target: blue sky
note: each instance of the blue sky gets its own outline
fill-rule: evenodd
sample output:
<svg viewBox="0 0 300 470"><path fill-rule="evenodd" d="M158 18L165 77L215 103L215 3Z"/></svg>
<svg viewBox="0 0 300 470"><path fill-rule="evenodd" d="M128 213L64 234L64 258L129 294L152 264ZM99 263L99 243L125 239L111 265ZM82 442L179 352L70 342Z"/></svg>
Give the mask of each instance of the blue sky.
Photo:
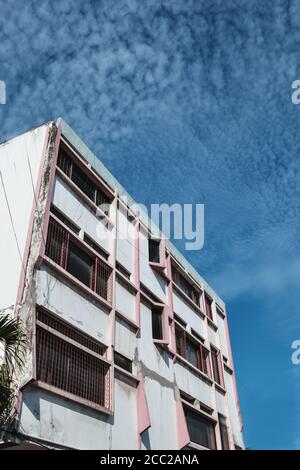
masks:
<svg viewBox="0 0 300 470"><path fill-rule="evenodd" d="M300 107L291 104L291 82L300 78L300 4L295 0L245 0L109 1L61 2L0 0L0 79L7 83L7 104L0 107L1 140L60 115L73 127L137 201L144 203L205 203L205 246L200 252L186 252L187 258L224 298L227 304L247 445L252 448L300 448L300 368L291 364L291 342L300 337L299 319L300 291L300 202L299 140Z"/></svg>

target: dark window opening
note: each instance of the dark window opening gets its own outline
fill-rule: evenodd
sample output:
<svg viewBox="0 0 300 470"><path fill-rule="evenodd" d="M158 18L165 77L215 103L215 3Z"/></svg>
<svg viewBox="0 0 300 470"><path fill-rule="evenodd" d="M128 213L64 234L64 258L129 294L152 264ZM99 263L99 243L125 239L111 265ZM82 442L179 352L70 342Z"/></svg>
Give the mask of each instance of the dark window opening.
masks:
<svg viewBox="0 0 300 470"><path fill-rule="evenodd" d="M115 351L114 352L114 363L121 368L131 373L132 373L132 361L125 357L119 353Z"/></svg>
<svg viewBox="0 0 300 470"><path fill-rule="evenodd" d="M195 443L204 447L212 450L216 449L215 423L209 419L194 411L190 409L185 407L185 415L190 438L191 442Z"/></svg>
<svg viewBox="0 0 300 470"><path fill-rule="evenodd" d="M197 341L190 337L182 327L176 324L175 325L175 329L176 349L178 354L185 359L191 364L209 377L211 377L210 363L209 358L209 352L203 345L198 343Z"/></svg>
<svg viewBox="0 0 300 470"><path fill-rule="evenodd" d="M200 299L201 295L199 291L197 291L189 281L178 271L173 266L173 275L174 281L187 296L198 306L200 306Z"/></svg>
<svg viewBox="0 0 300 470"><path fill-rule="evenodd" d="M54 215L65 225L73 232L78 235L80 231L80 229L67 217L59 210L54 206L52 204L50 210L53 215Z"/></svg>
<svg viewBox="0 0 300 470"><path fill-rule="evenodd" d="M224 381L222 367L222 356L219 350L215 349L216 348L211 347L211 355L212 363L213 375L215 382L223 387L224 387Z"/></svg>
<svg viewBox="0 0 300 470"><path fill-rule="evenodd" d="M70 241L69 246L67 262L67 271L83 283L89 287L91 287L91 278L92 280L91 274L94 260L82 250L74 243Z"/></svg>
<svg viewBox="0 0 300 470"><path fill-rule="evenodd" d="M74 243L71 234L58 222L52 218L50 218L46 244L45 255L98 294L106 300L111 303L112 299L112 270L102 259L95 255L89 254L79 247L79 242Z"/></svg>
<svg viewBox="0 0 300 470"><path fill-rule="evenodd" d="M86 234L84 234L84 241L95 251L103 258L107 260L108 258L108 254L95 242Z"/></svg>
<svg viewBox="0 0 300 470"><path fill-rule="evenodd" d="M151 262L160 263L160 241L149 238L148 242L149 244L149 261Z"/></svg>
<svg viewBox="0 0 300 470"><path fill-rule="evenodd" d="M162 308L152 307L152 335L153 339L155 339L162 340L163 338L163 321L162 323L163 309Z"/></svg>
<svg viewBox="0 0 300 470"><path fill-rule="evenodd" d="M212 309L212 301L205 293L204 299L205 297L205 307L206 315L212 320L213 320Z"/></svg>
<svg viewBox="0 0 300 470"><path fill-rule="evenodd" d="M78 166L73 164L72 179L72 180L76 185L87 197L93 201L95 201L95 191L96 187L93 182L91 182L87 176Z"/></svg>
<svg viewBox="0 0 300 470"><path fill-rule="evenodd" d="M58 167L70 178L71 178L72 172L72 159L68 156L64 150L60 149L60 150L57 163Z"/></svg>
<svg viewBox="0 0 300 470"><path fill-rule="evenodd" d="M220 434L221 438L222 450L230 450L229 440L228 431L226 420L226 419L223 415L219 414L218 416L219 420Z"/></svg>
<svg viewBox="0 0 300 470"><path fill-rule="evenodd" d="M186 360L190 363L195 367L198 368L199 366L199 348L197 344L190 339L188 337L186 340Z"/></svg>

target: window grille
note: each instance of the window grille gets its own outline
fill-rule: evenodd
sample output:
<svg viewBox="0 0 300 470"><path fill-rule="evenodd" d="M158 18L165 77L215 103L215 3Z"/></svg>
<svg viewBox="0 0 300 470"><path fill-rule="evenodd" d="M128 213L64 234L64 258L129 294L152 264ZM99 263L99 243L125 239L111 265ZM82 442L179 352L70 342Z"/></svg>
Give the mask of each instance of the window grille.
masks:
<svg viewBox="0 0 300 470"><path fill-rule="evenodd" d="M112 269L108 266L101 259L94 255L89 255L80 247L80 243L73 240L68 231L52 218L50 218L47 239L45 254L56 263L90 288L100 296L110 303L112 302Z"/></svg>
<svg viewBox="0 0 300 470"><path fill-rule="evenodd" d="M37 380L50 386L55 388L53 391L63 391L70 398L79 398L82 402L87 404L91 403L107 409L110 409L110 365L103 360L99 354L94 351L95 348L93 340L90 344L84 335L80 336L79 332L70 333L72 327L63 326L61 321L53 319L51 315L38 312L36 332ZM93 349L88 347L92 344ZM104 347L100 344L100 348Z"/></svg>
<svg viewBox="0 0 300 470"><path fill-rule="evenodd" d="M189 335L186 332L183 328L176 324L175 326L176 348L178 354L209 377L211 377L211 370L209 356L209 350L205 348L202 344L200 344L196 341Z"/></svg>

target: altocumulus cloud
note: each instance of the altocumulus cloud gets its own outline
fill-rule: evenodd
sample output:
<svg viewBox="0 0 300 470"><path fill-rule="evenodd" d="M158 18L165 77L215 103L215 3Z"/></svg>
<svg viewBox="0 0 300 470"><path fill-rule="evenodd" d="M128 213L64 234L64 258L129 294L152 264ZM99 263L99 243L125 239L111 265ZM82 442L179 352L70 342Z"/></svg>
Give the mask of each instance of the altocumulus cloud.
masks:
<svg viewBox="0 0 300 470"><path fill-rule="evenodd" d="M282 331L296 337L299 313L297 307L300 301L299 276L300 175L299 166L300 141L299 136L300 107L291 105L291 82L299 77L300 6L298 0L233 0L137 1L133 0L72 2L20 1L6 2L0 0L0 78L7 84L7 104L0 107L1 139L60 115L70 123L140 202L205 202L205 247L200 253L186 253L189 259L226 298L238 314L239 300L248 296L264 307L259 313L260 325L264 318L266 332L271 318L274 336ZM283 316L280 301L288 288L291 293L288 303L289 316ZM260 332L254 330L258 341Z"/></svg>
<svg viewBox="0 0 300 470"><path fill-rule="evenodd" d="M299 149L297 134L298 110L290 105L290 85L298 73L296 42L299 38L300 10L296 1L277 0L248 2L187 0L183 2L148 0L144 3L133 0L74 3L70 1L52 3L43 1L1 1L0 36L1 77L7 84L7 104L0 109L2 138L60 114L103 156L104 160L122 174L126 184L126 167L134 164L138 176L135 183L129 182L139 199L153 203L150 189L147 196L140 191L145 166L157 181L161 201L184 202L188 193L190 202L204 202L206 206L206 250L192 261L205 269L225 295L236 296L247 289L252 290L251 273L259 275L256 260L262 256L264 260L260 277L265 280L263 273L271 271L277 259L286 257L298 246L300 180L298 160L295 156ZM174 182L165 171L156 176L156 163L163 158L173 171L176 178L182 180L174 195ZM226 279L237 277L234 290ZM115 156L130 153L130 157L123 160ZM246 264L249 274L239 277Z"/></svg>

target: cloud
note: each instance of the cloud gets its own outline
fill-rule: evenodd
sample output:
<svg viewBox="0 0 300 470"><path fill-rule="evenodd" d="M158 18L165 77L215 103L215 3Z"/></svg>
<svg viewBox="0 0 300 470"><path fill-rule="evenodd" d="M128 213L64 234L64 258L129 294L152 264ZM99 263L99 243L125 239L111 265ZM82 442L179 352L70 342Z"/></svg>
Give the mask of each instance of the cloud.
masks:
<svg viewBox="0 0 300 470"><path fill-rule="evenodd" d="M39 0L6 2L0 0L0 80L6 81L7 103L0 107L1 135L2 139L61 115L75 129L139 202L149 204L153 202L205 203L205 245L201 253L185 253L190 261L225 298L229 307L250 296L257 306L252 318L265 322L265 332L272 326L272 334L280 334L286 327L291 335L296 336L299 322L297 308L300 301L299 277L300 173L299 107L291 105L291 82L300 78L298 54L300 10L297 0L236 1L204 0L91 1L76 3L68 1L54 3ZM282 311L282 299L289 291L287 313ZM240 332L233 332L233 341L238 344ZM255 329L255 321L244 328Z"/></svg>

